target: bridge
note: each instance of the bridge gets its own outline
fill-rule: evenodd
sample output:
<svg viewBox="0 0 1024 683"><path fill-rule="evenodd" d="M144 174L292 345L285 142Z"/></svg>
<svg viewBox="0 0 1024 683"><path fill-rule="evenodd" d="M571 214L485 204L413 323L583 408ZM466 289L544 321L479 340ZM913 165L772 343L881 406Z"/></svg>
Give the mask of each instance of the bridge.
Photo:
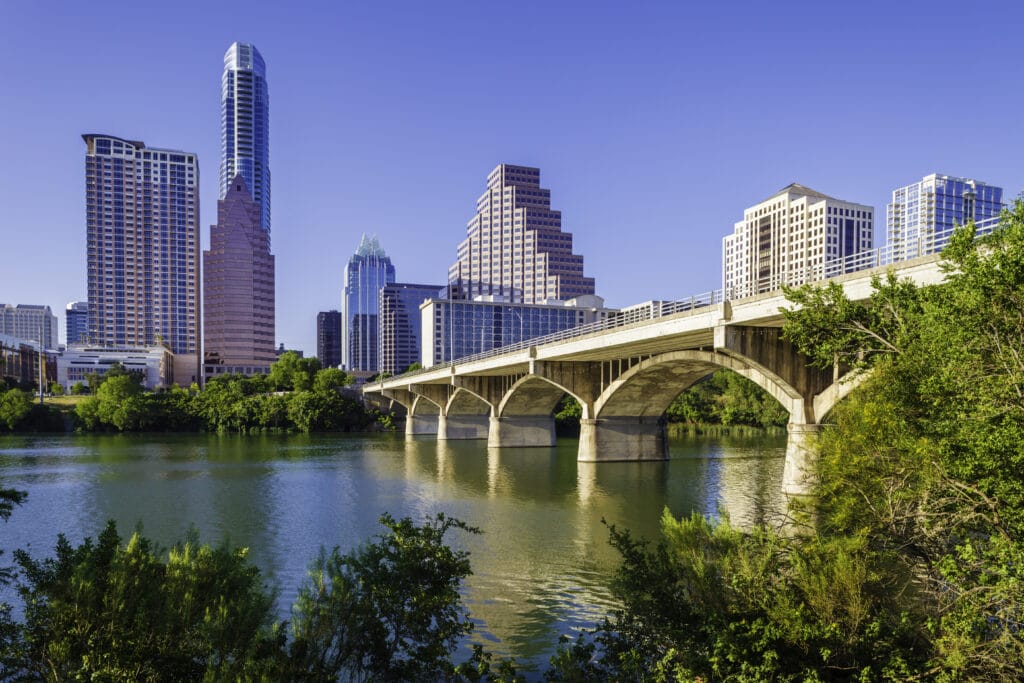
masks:
<svg viewBox="0 0 1024 683"><path fill-rule="evenodd" d="M788 305L780 289L741 298L728 298L720 290L674 302L653 302L636 317L621 316L365 385L363 394L378 401L400 403L406 410L406 435L435 435L438 440L485 439L489 448L548 447L555 445L554 410L565 393L577 399L582 409L577 459L587 462L661 460L668 458L665 411L678 394L720 367L739 373L770 393L789 413L783 489L787 495L806 495L813 489L810 441L831 409L857 385L857 379L843 377L838 367L824 371L810 366L806 357L781 336L782 308ZM837 281L852 301L870 297L872 278L892 271L919 284L936 284L943 279L937 253L892 261L877 254L867 267L817 281Z"/></svg>

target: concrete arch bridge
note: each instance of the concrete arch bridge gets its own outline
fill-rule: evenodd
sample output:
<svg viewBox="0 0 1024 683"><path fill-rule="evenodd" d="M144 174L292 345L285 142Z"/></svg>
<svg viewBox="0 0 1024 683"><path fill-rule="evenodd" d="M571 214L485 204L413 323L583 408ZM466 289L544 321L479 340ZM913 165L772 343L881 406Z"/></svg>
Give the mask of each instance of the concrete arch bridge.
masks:
<svg viewBox="0 0 1024 683"><path fill-rule="evenodd" d="M853 389L857 381L845 381L838 368L818 370L781 335L783 319L779 309L787 304L780 290L736 300L723 300L720 294L654 306L643 320L612 320L554 335L557 339L539 338L510 349L505 348L365 385L366 398L386 403L397 402L406 409L406 435L433 434L438 439L486 439L488 447L501 448L554 446L555 438L553 411L564 394L572 395L582 407L579 461L664 460L668 455L664 412L678 394L721 367L748 378L774 396L790 414L783 488L788 495L802 495L812 491L809 440L833 406ZM853 301L870 297L872 277L891 270L922 285L942 281L937 255L835 277Z"/></svg>

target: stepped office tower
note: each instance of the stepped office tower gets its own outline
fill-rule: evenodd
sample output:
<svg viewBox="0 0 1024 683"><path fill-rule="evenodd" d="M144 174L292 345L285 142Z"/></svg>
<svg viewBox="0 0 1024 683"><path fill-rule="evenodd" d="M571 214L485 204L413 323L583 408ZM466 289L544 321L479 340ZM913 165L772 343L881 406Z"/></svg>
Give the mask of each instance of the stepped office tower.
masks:
<svg viewBox="0 0 1024 683"><path fill-rule="evenodd" d="M200 322L199 317L199 174L197 158L193 153L146 147L145 143L99 134L85 134L86 158L87 259L90 343L100 346L151 346L162 342L175 354L175 381L185 386L199 379Z"/></svg>
<svg viewBox="0 0 1024 683"><path fill-rule="evenodd" d="M363 235L360 245L346 266L342 305L341 335L342 345L342 364L345 370L357 372L376 373L380 371L379 347L379 303L381 290L386 286L395 282L395 268L375 237L369 238Z"/></svg>
<svg viewBox="0 0 1024 683"><path fill-rule="evenodd" d="M260 226L269 233L270 225L269 111L269 102L265 63L258 50L251 44L235 42L225 52L222 85L221 141L222 145L219 183L220 187L219 199L225 199L236 175L241 174L259 208Z"/></svg>
<svg viewBox="0 0 1024 683"><path fill-rule="evenodd" d="M238 174L225 197L218 201L217 223L211 226L210 249L203 254L204 303L204 374L206 378L223 373L267 373L275 359L275 260L269 249L269 233L260 227L258 203L253 200L242 175Z"/></svg>
<svg viewBox="0 0 1024 683"><path fill-rule="evenodd" d="M887 206L887 237L892 259L897 260L938 252L945 246L954 227L973 220L979 223L988 219L997 219L1002 209L1002 189L975 180L932 173L920 181L894 190L891 203Z"/></svg>
<svg viewBox="0 0 1024 683"><path fill-rule="evenodd" d="M486 191L478 198L476 213L467 225L468 236L458 247L458 261L449 268L449 280L457 297L471 299L483 295L503 295L513 302L541 303L547 300L568 300L578 296L595 294L595 279L583 276L583 257L572 253L572 234L561 231L561 213L550 208L550 190L539 187L539 169L501 164L489 174Z"/></svg>
<svg viewBox="0 0 1024 683"><path fill-rule="evenodd" d="M734 233L723 238L723 272L726 297L737 298L777 289L783 284L799 284L855 270L861 265L846 260L873 248L873 207L840 200L794 183L760 203L745 210L743 220L734 225Z"/></svg>

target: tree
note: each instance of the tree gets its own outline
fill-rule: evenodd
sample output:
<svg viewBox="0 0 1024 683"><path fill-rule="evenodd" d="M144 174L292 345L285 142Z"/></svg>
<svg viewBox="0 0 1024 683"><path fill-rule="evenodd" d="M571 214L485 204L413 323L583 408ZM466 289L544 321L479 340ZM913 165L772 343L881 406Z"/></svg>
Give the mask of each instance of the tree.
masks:
<svg viewBox="0 0 1024 683"><path fill-rule="evenodd" d="M459 589L464 578L471 574L468 553L452 549L444 543L444 537L452 528L476 534L478 530L442 513L418 526L409 517L398 521L386 514L379 519L387 531L377 541L342 555L337 547L329 554L322 553L310 569L309 583L300 590L293 616L292 668L313 680L384 680L391 681L440 680L452 677L457 667L450 657L461 639L474 628L462 604Z"/></svg>
<svg viewBox="0 0 1024 683"><path fill-rule="evenodd" d="M320 368L320 361L315 358L303 358L293 351L289 351L282 354L272 366L269 375L269 382L277 391L286 391L290 390L305 391L312 388L315 375Z"/></svg>
<svg viewBox="0 0 1024 683"><path fill-rule="evenodd" d="M335 391L349 385L354 381L354 377L337 368L326 368L320 370L316 373L312 387L314 391L320 392Z"/></svg>
<svg viewBox="0 0 1024 683"><path fill-rule="evenodd" d="M85 384L80 381L73 383L71 390L71 395L82 395L88 392L88 388Z"/></svg>
<svg viewBox="0 0 1024 683"><path fill-rule="evenodd" d="M248 563L245 550L199 545L194 535L171 549L164 560L147 539L135 533L124 546L112 521L93 543L89 538L76 548L60 535L54 559L34 560L24 550L15 553L24 578L19 590L25 602L25 624L6 654L7 676L35 680L139 680L162 681L193 680L233 680L258 676L261 670L270 670L283 644L282 636L271 624L272 594L262 585L258 570Z"/></svg>
<svg viewBox="0 0 1024 683"><path fill-rule="evenodd" d="M65 392L63 385L57 382L51 382L49 386L49 393L54 396L63 396Z"/></svg>
<svg viewBox="0 0 1024 683"><path fill-rule="evenodd" d="M0 424L6 426L8 430L12 430L32 411L32 402L28 393L17 389L10 389L0 393Z"/></svg>

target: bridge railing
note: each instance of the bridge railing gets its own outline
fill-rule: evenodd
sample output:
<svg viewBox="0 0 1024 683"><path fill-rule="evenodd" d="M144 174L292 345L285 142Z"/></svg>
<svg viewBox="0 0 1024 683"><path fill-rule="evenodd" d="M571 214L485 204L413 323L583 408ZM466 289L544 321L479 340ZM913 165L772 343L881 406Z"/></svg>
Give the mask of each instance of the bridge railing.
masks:
<svg viewBox="0 0 1024 683"><path fill-rule="evenodd" d="M401 378L410 378L417 375L518 351L545 344L567 340L628 325L650 321L675 314L781 289L783 285L795 286L910 260L941 251L948 243L955 229L946 229L921 235L912 241L887 245L854 254L843 259L828 261L817 267L807 269L801 276L786 278L765 278L748 284L710 291L673 301L653 301L626 308L601 320L549 334L524 340L403 374ZM1000 226L999 216L976 223L976 236L988 234Z"/></svg>

